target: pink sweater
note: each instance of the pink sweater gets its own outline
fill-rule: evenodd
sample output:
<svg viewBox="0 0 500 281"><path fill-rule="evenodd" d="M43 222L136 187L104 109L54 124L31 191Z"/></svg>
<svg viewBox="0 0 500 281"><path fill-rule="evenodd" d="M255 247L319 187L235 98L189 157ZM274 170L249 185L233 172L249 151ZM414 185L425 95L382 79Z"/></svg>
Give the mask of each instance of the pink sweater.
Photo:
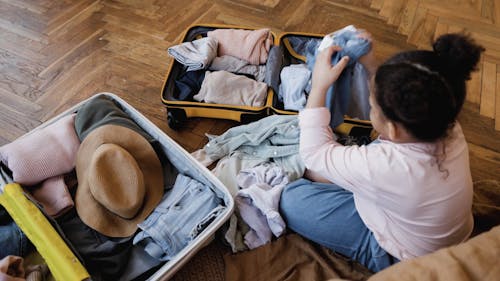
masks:
<svg viewBox="0 0 500 281"><path fill-rule="evenodd" d="M380 246L396 258L405 259L423 255L444 247L462 242L468 238L473 229L472 204L472 185L467 144L459 123L455 125L446 143L446 157L440 166L449 172L448 176L439 170L434 153L436 145L431 143L411 143L399 144L381 139L379 143L366 146L343 146L334 141L329 125L330 113L326 107L301 110L299 115L300 133L300 153L307 168L353 193L356 209L367 227L372 231Z"/></svg>

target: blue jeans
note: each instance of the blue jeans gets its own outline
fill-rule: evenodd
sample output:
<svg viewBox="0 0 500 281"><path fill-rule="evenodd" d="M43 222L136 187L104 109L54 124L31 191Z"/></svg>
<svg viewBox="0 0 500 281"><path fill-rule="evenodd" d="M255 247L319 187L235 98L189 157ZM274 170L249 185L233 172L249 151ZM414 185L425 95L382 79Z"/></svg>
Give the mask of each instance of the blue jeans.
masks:
<svg viewBox="0 0 500 281"><path fill-rule="evenodd" d="M369 106L367 103L369 94L367 74L363 71L355 71L355 65L359 58L370 51L372 45L368 40L358 37L359 32L350 26L339 30L327 36L333 36L331 45L336 45L342 48L340 51L334 53L331 61L333 65L337 64L343 56L348 56L350 59L346 68L337 80L327 91L325 103L331 113L331 119L330 126L334 128L341 124L344 119L344 114L359 118L369 116ZM309 44L306 50L306 55L308 68L313 71L318 51L319 45ZM352 93L351 88L353 83L359 83L365 80L364 86L356 89L362 92ZM351 103L361 103L362 107L358 108L350 106Z"/></svg>
<svg viewBox="0 0 500 281"><path fill-rule="evenodd" d="M163 199L150 215L143 222L138 225L141 230L134 238L133 243L143 246L149 255L159 260L166 261L171 259L210 224L214 220L225 210L221 199L217 197L210 187L196 180L182 174L179 174L172 189L165 193Z"/></svg>
<svg viewBox="0 0 500 281"><path fill-rule="evenodd" d="M0 205L0 260L9 255L13 255L16 256L23 257L30 253L33 249L33 246L26 236L13 220L2 205Z"/></svg>
<svg viewBox="0 0 500 281"><path fill-rule="evenodd" d="M27 255L31 251L33 247L27 237L15 223L14 221L11 221L0 225L0 260L9 255L13 255L23 257Z"/></svg>
<svg viewBox="0 0 500 281"><path fill-rule="evenodd" d="M283 191L280 202L280 211L287 224L288 228L309 239L334 251L359 262L376 273L398 261L380 247L373 234L365 225L359 216L355 206L352 193L334 184L315 183L305 179L300 179L289 184Z"/></svg>

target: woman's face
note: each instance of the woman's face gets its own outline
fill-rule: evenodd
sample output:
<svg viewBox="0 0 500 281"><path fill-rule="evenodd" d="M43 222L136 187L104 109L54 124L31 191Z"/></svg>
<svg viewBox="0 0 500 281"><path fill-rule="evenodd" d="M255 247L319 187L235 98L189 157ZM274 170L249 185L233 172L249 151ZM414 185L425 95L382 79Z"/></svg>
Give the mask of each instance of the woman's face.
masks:
<svg viewBox="0 0 500 281"><path fill-rule="evenodd" d="M380 107L377 102L375 96L375 91L374 82L372 78L370 89L369 102L371 108L370 111L370 119L372 123L373 128L379 133L382 138L387 139L388 136L387 132L388 128L388 122Z"/></svg>

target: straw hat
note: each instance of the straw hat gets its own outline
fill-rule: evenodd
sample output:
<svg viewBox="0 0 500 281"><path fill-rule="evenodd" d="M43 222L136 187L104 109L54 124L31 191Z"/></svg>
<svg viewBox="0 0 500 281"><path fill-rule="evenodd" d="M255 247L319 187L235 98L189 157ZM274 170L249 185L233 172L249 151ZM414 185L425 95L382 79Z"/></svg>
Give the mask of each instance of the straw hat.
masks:
<svg viewBox="0 0 500 281"><path fill-rule="evenodd" d="M163 176L160 160L150 144L145 138L135 131L126 127L115 125L103 125L91 131L81 144L78 150L76 160L76 171L79 184L76 194L75 201L76 210L82 221L87 225L102 234L112 237L129 237L137 230L137 224L143 221L159 203L163 195Z"/></svg>

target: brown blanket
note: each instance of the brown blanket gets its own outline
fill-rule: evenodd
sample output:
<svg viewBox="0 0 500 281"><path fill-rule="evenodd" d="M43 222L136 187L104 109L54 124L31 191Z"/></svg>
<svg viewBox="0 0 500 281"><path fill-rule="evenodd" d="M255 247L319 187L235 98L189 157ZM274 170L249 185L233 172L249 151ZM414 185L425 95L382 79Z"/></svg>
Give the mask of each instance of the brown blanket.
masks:
<svg viewBox="0 0 500 281"><path fill-rule="evenodd" d="M482 233L500 224L500 182L495 180L480 180L474 182L473 206L474 222L474 231L472 236Z"/></svg>
<svg viewBox="0 0 500 281"><path fill-rule="evenodd" d="M446 281L450 280L459 281L493 281L500 280L500 225L491 230L481 234L459 245L442 249L431 254L407 261L401 262L382 271L372 276L368 281L395 281L424 280Z"/></svg>
<svg viewBox="0 0 500 281"><path fill-rule="evenodd" d="M450 280L465 281L500 280L500 206L500 182L491 180L474 182L474 200L473 209L475 221L474 237L459 245L442 249L434 253L410 260L401 262L382 271L370 277L370 272L362 266L333 253L327 249L309 242L295 234L289 234L279 239L254 250L232 255L224 255L225 269L225 277L226 281L267 280L319 280L356 280L383 281L400 280L404 281L415 280L425 280L446 281Z"/></svg>
<svg viewBox="0 0 500 281"><path fill-rule="evenodd" d="M346 278L352 280L366 280L371 274L367 269L356 263L349 261L325 248L307 241L303 238L296 234L288 234L276 240L261 247L248 251L236 254L229 254L224 256L225 268L225 281L249 281L260 280L273 281L312 280L326 280L330 278Z"/></svg>

